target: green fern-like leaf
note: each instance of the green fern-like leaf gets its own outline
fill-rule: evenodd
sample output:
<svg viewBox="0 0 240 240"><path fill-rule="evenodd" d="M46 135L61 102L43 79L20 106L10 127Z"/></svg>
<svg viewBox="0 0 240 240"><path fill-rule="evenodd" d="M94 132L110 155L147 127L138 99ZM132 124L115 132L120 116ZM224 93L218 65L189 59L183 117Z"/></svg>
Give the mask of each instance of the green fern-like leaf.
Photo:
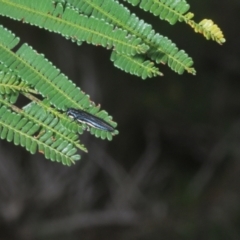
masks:
<svg viewBox="0 0 240 240"><path fill-rule="evenodd" d="M181 17L184 14L189 10L190 6L185 0L124 0L135 6L139 5L139 7L146 11L150 12L154 15L160 17L160 19L168 21L171 24L175 24Z"/></svg>
<svg viewBox="0 0 240 240"><path fill-rule="evenodd" d="M190 73L195 74L195 69L191 67L193 65L193 61L183 50L179 50L176 45L172 41L165 37L155 32L152 28L152 26L146 23L133 14L130 14L130 11L125 7L117 2L113 0L68 0L68 2L72 4L73 7L77 8L79 12L92 16L101 20L103 19L108 22L125 30L131 34L141 38L144 43L150 47L146 54L154 61L165 64L167 63L170 68L180 74L182 74L185 70ZM123 54L117 54L121 59L118 61L120 62ZM135 61L131 59L131 65L133 65ZM136 66L132 68L138 68L139 64L138 65L136 61ZM124 71L128 72L128 69L123 69ZM128 56L126 59L130 59Z"/></svg>
<svg viewBox="0 0 240 240"><path fill-rule="evenodd" d="M43 96L48 98L49 102L57 108L64 111L70 107L82 109L89 112L92 108L96 107L94 103L90 101L89 96L83 92L64 75L59 73L61 71L54 67L43 55L36 53L32 48L25 44L22 45L15 53L9 50L9 47L15 47L18 42L14 34L0 26L0 61L4 62L11 70L20 76L22 80L31 86L33 86L37 92L41 93ZM112 121L110 115L104 119L104 120L114 127L117 124ZM106 132L102 131L102 138L109 138ZM118 134L117 129L110 134L114 135ZM78 127L79 133L82 133L82 129ZM71 121L69 117L67 121ZM91 133L95 133L92 130Z"/></svg>
<svg viewBox="0 0 240 240"><path fill-rule="evenodd" d="M26 91L30 90L24 83L20 82L18 77L9 70L4 64L0 63L0 95L4 96L6 100L10 103L14 104L17 100L19 96L19 91L21 90Z"/></svg>
<svg viewBox="0 0 240 240"><path fill-rule="evenodd" d="M7 67L0 63L0 94L2 95L7 94L11 94L15 93L17 97L19 94L19 92L28 92L37 93L29 87L25 82L20 81L19 77L18 77L11 71Z"/></svg>
<svg viewBox="0 0 240 240"><path fill-rule="evenodd" d="M39 126L38 133L33 136L38 139L47 132L52 133L51 135L54 140L60 142L60 143L64 141L66 142L75 149L77 148L87 152L86 148L79 142L77 134L74 133L70 131L63 127L58 118L57 118L50 114L43 108L33 102L25 106L22 110L15 106L9 103L4 99L0 97L0 104L4 105L10 109L11 109L29 121L30 121L38 126ZM55 161L57 159L51 159L51 160ZM43 102L41 103L45 105Z"/></svg>
<svg viewBox="0 0 240 240"><path fill-rule="evenodd" d="M163 20L167 20L170 24L174 24L178 21L182 22L183 21L185 22L193 28L195 32L202 33L207 39L211 39L215 41L220 44L224 43L226 41L220 28L209 19L204 19L198 24L193 21L192 18L194 14L187 11L190 9L190 5L184 0L124 0L135 6L139 5L139 7L146 11L151 12L153 15L158 16Z"/></svg>
<svg viewBox="0 0 240 240"><path fill-rule="evenodd" d="M162 74L163 73L159 72L158 68L154 67L154 63L149 61L150 60L145 61L145 59L143 55L137 55L133 57L128 56L126 55L122 55L115 52L112 52L111 56L111 60L113 61L115 66L123 70L128 73L141 77L143 79L149 78L157 76L161 76Z"/></svg>
<svg viewBox="0 0 240 240"><path fill-rule="evenodd" d="M134 36L127 35L127 32L120 29L114 29L114 27L104 22L92 17L90 18L79 14L74 9L59 3L54 4L52 1L46 0L40 0L36 1L28 0L20 1L22 0L0 0L0 15L5 16L41 27L54 32L59 33L65 37L73 40L80 44L84 41L97 45L101 45L108 48L114 48L115 51L129 55L133 55L137 53L143 53L148 50L148 46L141 43L141 39Z"/></svg>
<svg viewBox="0 0 240 240"><path fill-rule="evenodd" d="M33 102L24 107L23 110L22 114L29 119L34 122L41 126L48 131L52 131L55 136L55 138L57 137L62 139L70 143L77 148L82 150L86 152L86 148L82 145L78 139L78 135L75 133L63 127L59 119L45 110L45 109Z"/></svg>
<svg viewBox="0 0 240 240"><path fill-rule="evenodd" d="M80 156L75 154L77 149L67 142L60 139L58 140L55 139L53 133L49 131L44 132L41 136L35 135L40 131L40 126L32 122L18 114L10 112L4 105L0 109L0 135L1 139L5 139L10 142L14 142L15 145L20 145L26 148L26 150L33 154L38 151L44 154L47 159L54 161L61 162L65 165L71 165L75 160L79 160Z"/></svg>
<svg viewBox="0 0 240 240"><path fill-rule="evenodd" d="M185 17L184 15L183 21L184 21L191 26L194 30L196 32L202 33L205 37L207 40L211 39L215 41L221 45L222 44L226 41L223 34L221 30L212 20L208 19L204 19L197 24L198 23L196 23L188 17Z"/></svg>

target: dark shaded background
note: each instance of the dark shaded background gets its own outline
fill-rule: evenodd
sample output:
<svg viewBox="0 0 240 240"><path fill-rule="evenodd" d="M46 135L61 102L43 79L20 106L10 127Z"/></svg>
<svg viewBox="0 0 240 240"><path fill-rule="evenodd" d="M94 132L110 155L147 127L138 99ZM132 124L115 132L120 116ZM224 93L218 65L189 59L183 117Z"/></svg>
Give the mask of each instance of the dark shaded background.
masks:
<svg viewBox="0 0 240 240"><path fill-rule="evenodd" d="M144 81L114 68L109 59L110 52L102 48L84 44L80 48L58 35L24 24L0 17L0 22L21 37L22 42L27 42L42 53L86 92L90 94L92 99L110 113L118 123L120 134L110 142L97 139L87 133L80 137L89 150L89 154L83 154L82 160L70 168L45 160L41 154L31 156L21 148L5 142L0 142L0 240L14 239L23 240L41 239L48 240L76 239L93 240L103 239L126 240L138 239L143 240L202 239L207 240L240 239L240 83L239 32L238 25L240 18L240 2L236 0L224 1L201 1L193 0L189 2L196 21L206 18L213 19L224 32L227 41L222 47L211 41L207 41L184 24L179 23L173 27L141 11L136 13L152 24L156 30L172 39L181 49L185 49L194 60L198 75L193 76L186 73L180 77L165 66L160 66L165 76Z"/></svg>

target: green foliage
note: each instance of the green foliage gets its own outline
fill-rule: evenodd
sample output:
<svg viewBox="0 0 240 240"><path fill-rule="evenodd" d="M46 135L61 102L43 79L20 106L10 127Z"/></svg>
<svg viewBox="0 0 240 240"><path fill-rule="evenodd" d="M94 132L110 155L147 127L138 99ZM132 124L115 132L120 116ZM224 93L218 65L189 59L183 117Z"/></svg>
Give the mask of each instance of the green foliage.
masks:
<svg viewBox="0 0 240 240"><path fill-rule="evenodd" d="M170 68L180 74L182 74L185 70L190 73L195 74L195 69L190 67L193 65L193 61L183 50L179 50L174 43L166 37L163 36L157 33L153 30L151 25L138 18L135 14L131 14L129 10L125 7L116 1L112 0L84 0L80 1L76 0L68 0L68 3L70 3L80 12L88 16L92 16L102 21L103 19L111 24L116 26L122 29L124 29L132 35L136 36L141 39L145 44L149 46L149 49L146 53L147 56L143 55L142 57L137 56L137 62L135 56L129 56L123 57L123 54L114 54L114 62L116 66L125 71L134 74L143 78L156 76L161 74L157 73L153 74L148 74L151 72L156 72L156 68L153 63L150 70L150 65L148 65L148 71L143 71L141 76L138 71L133 72L129 71L129 67L125 63L126 69L123 65L119 66L116 62L122 62L124 57L125 61L124 62L128 61L132 69L139 69L139 59L144 59L149 58L157 63L167 63ZM120 58L119 60L116 58Z"/></svg>
<svg viewBox="0 0 240 240"><path fill-rule="evenodd" d="M0 62L5 63L0 65L0 104L4 106L2 112L0 124L2 132L1 138L12 142L16 145L20 145L33 154L38 151L44 154L47 159L69 165L80 158L80 154L76 153L77 149L87 152L86 148L81 144L78 138L78 134L82 134L86 126L80 124L73 121L64 113L67 108L72 107L82 109L103 119L114 127L116 123L112 121L112 117L108 115L106 111L103 111L91 101L88 95L84 93L64 75L46 59L43 55L39 54L26 44L21 45L14 53L11 49L16 47L19 41L14 34L0 26ZM112 136L118 134L117 129L113 132L108 132L91 128L90 133L103 139L112 140ZM32 101L21 109L14 105L19 97L20 93ZM42 102L32 94L41 94L45 98ZM17 119L25 124L17 126L16 124ZM7 122L8 118L13 120Z"/></svg>
<svg viewBox="0 0 240 240"><path fill-rule="evenodd" d="M42 0L38 1L26 0L0 0L0 14L18 20L35 25L60 34L69 39L80 44L84 41L91 44L100 45L109 49L114 49L114 65L125 71L138 76L144 79L157 76L161 74L154 64L148 64L149 59L156 63L166 64L174 71L181 74L185 71L192 74L196 74L196 70L192 67L193 61L184 50L179 50L175 43L153 30L151 25L130 12L128 8L124 6L115 0L70 0L60 1ZM197 32L202 33L208 39L212 39L222 44L225 40L221 31L214 22L209 28L209 20L204 20L197 24L192 20L193 14L188 11L190 7L188 3L184 0L125 0L134 6L138 6L144 10L149 12L163 20L167 20L170 24L174 24L179 21L185 22L193 28ZM148 65L147 70L139 71L140 64ZM126 64L119 65L120 61L122 64L123 59Z"/></svg>
<svg viewBox="0 0 240 240"><path fill-rule="evenodd" d="M37 124L24 117L17 113L13 113L8 109L4 105L0 109L0 125L1 139L5 139L10 142L12 142L16 145L20 145L26 148L26 150L33 154L38 151L44 154L47 159L51 159L53 161L61 162L65 165L71 165L75 160L79 160L80 156L75 154L77 149L67 142L60 138L56 140L53 132L49 131L43 131L41 127ZM40 134L36 135L39 131L40 131Z"/></svg>
<svg viewBox="0 0 240 240"><path fill-rule="evenodd" d="M6 1L0 0L0 14L18 20L35 25L60 34L67 38L70 38L80 44L84 41L97 45L101 45L108 48L113 48L118 52L133 55L137 53L143 53L147 51L148 47L147 45L141 44L141 39L137 38L134 36L127 36L127 32L120 29L114 29L114 26L107 23L91 17L89 18L83 15L79 15L78 12L68 6L64 7L62 3L58 3L54 4L52 1L46 0L35 1L29 0L16 0Z"/></svg>
<svg viewBox="0 0 240 240"><path fill-rule="evenodd" d="M226 41L221 30L212 20L208 19L204 19L198 24L193 21L192 18L194 15L191 13L187 13L182 19L182 21L184 21L193 28L195 32L198 32L202 34L209 40L211 39L215 41L220 44L222 44Z"/></svg>
<svg viewBox="0 0 240 240"><path fill-rule="evenodd" d="M161 71L160 73L158 69L159 68L154 67L154 63L149 61L150 60L145 61L145 59L143 55L136 55L133 57L117 53L113 51L111 55L111 59L114 63L114 67L115 66L123 70L128 73L130 73L143 78L141 79L145 79L149 77L153 77L155 76L162 75Z"/></svg>
<svg viewBox="0 0 240 240"><path fill-rule="evenodd" d="M139 4L139 7L146 11L152 12L151 13L155 16L161 17L159 18L167 21L171 24L175 24L182 16L184 14L189 10L190 6L185 0L158 0L160 1L154 0L124 0L135 6Z"/></svg>
<svg viewBox="0 0 240 240"><path fill-rule="evenodd" d="M40 152L44 154L46 158L69 165L81 157L76 150L88 151L78 140L78 135L89 128L86 124L80 124L70 119L64 112L69 108L81 109L104 120L108 124L114 127L117 125L108 114L92 101L90 97L86 94L46 59L43 55L38 53L25 43L18 47L19 39L13 34L2 26L0 26L0 110L1 114L0 121L1 138L22 146L32 153ZM137 76L143 79L155 77L164 75L158 69L158 63L166 65L179 74L186 72L193 74L197 73L193 67L193 60L184 50L180 50L169 38L156 32L150 24L139 18L125 6L116 0L41 0L37 1L29 0L0 0L0 15L37 26L59 34L79 45L83 42L104 47L112 51L111 60L115 66L126 72ZM173 25L178 22L184 22L193 28L195 32L201 32L207 39L211 39L221 44L225 41L224 37L219 27L210 20L204 19L198 24L193 21L193 13L188 12L190 5L184 0L125 0L125 1L146 11ZM109 132L90 127L91 134L102 139L112 140L112 138L118 131ZM30 103L21 108L17 107L17 101L20 95L29 99ZM40 94L43 100L38 99Z"/></svg>
<svg viewBox="0 0 240 240"><path fill-rule="evenodd" d="M208 19L204 19L198 24L192 20L194 14L187 11L190 9L190 5L184 0L124 0L135 6L139 5L139 7L146 11L151 12L155 16L161 17L159 18L167 21L171 24L175 24L177 21L186 23L193 28L195 32L198 32L204 35L208 40L211 39L221 44L226 41L221 30L217 25L213 23L213 21Z"/></svg>

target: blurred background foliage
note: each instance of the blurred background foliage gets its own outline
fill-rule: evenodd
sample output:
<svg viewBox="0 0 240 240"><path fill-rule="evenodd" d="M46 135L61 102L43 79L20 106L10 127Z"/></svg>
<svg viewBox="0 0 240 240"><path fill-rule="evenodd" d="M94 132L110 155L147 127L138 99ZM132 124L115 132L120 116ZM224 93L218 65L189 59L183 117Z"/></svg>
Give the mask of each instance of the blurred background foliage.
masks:
<svg viewBox="0 0 240 240"><path fill-rule="evenodd" d="M240 109L240 62L239 33L237 26L239 19L240 2L235 0L225 1L219 0L206 1L188 0L197 22L204 18L211 18L223 31L227 41L223 46L206 40L200 34L194 34L190 28L184 24L178 23L174 27L135 8L136 14L152 24L157 31L173 40L194 59L197 75L193 76L186 73L180 76L161 65L164 76L144 81L116 69L109 60L110 53L102 48L84 44L80 47L55 34L24 24L0 17L0 22L21 37L22 42L27 42L41 52L98 103L111 114L118 123L119 135L114 138L112 142L102 141L86 133L80 137L89 150L76 165L69 168L46 160L40 154L31 156L22 149L5 142L0 142L0 239L27 240L35 239L68 240L82 239L87 240L110 239L118 240L127 239L153 240L192 239L218 240L225 239L240 239Z"/></svg>

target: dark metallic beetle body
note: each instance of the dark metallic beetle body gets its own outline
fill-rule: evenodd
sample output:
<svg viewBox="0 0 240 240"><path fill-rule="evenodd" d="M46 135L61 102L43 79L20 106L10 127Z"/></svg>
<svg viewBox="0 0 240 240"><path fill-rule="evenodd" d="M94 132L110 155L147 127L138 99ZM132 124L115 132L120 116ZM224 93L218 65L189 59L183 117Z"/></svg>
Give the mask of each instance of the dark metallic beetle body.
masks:
<svg viewBox="0 0 240 240"><path fill-rule="evenodd" d="M102 119L84 111L79 109L69 108L66 112L68 116L79 122L84 123L94 128L95 128L106 131L113 132L114 130L114 128L110 125L107 123Z"/></svg>

